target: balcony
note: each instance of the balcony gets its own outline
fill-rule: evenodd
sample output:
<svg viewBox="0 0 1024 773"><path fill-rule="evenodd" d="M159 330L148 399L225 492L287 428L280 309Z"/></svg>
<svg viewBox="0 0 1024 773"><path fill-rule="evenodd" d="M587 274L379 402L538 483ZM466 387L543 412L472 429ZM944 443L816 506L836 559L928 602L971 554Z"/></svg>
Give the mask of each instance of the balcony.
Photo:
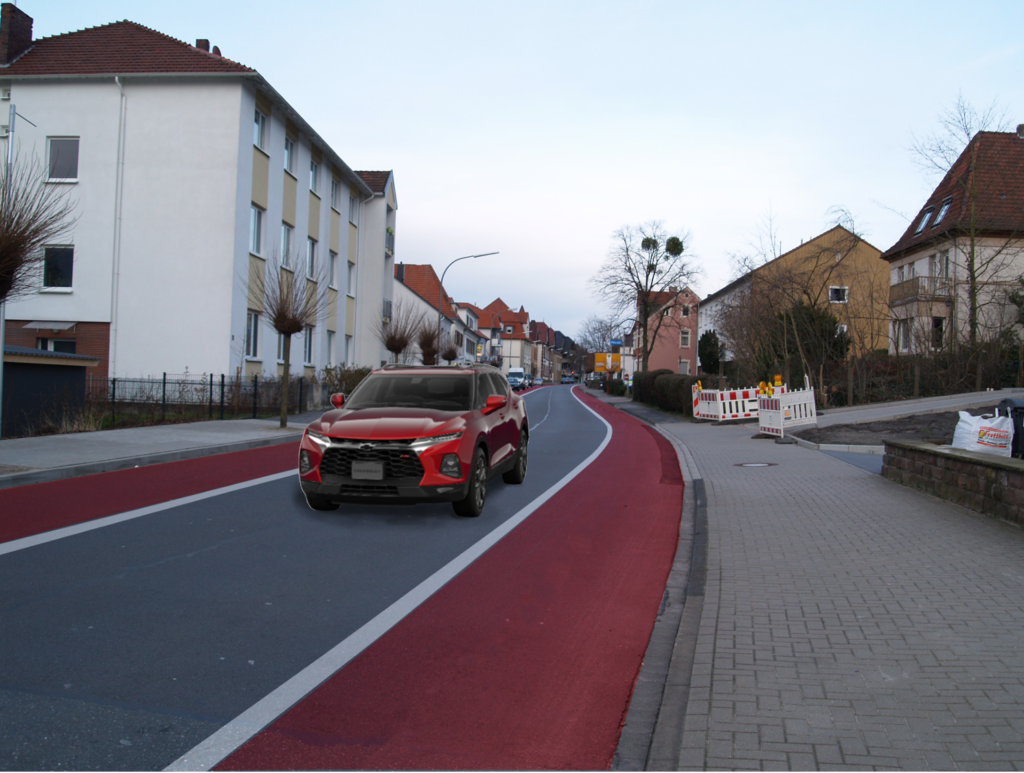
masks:
<svg viewBox="0 0 1024 773"><path fill-rule="evenodd" d="M389 227L385 234L385 245L386 255L390 257L394 255L394 250L395 234Z"/></svg>
<svg viewBox="0 0 1024 773"><path fill-rule="evenodd" d="M934 277L920 276L890 286L890 301L892 305L918 301L928 301L941 300L951 297L951 279L943 277Z"/></svg>
<svg viewBox="0 0 1024 773"><path fill-rule="evenodd" d="M392 301L388 299L384 299L383 302L382 316L383 322L387 323L391 321L392 315Z"/></svg>

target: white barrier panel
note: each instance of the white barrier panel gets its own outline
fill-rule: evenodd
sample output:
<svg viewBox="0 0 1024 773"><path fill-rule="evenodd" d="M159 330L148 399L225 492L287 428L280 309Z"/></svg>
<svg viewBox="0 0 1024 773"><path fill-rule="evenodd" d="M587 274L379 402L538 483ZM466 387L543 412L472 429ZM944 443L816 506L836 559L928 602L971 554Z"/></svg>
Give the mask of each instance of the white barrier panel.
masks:
<svg viewBox="0 0 1024 773"><path fill-rule="evenodd" d="M763 395L759 398L759 429L761 433L777 437L784 437L785 430L800 426L817 424L815 395L805 376L805 389L771 396Z"/></svg>
<svg viewBox="0 0 1024 773"><path fill-rule="evenodd" d="M692 388L693 404L693 413L696 418L720 421L758 417L758 387L753 387L731 390L699 390L695 384ZM777 394L785 393L787 388L783 385L775 388Z"/></svg>

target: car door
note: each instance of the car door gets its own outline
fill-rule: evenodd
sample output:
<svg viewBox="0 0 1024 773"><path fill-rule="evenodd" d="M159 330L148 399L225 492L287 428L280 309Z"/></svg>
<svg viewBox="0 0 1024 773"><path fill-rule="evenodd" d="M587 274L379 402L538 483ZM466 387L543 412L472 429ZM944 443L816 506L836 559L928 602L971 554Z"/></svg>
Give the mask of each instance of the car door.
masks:
<svg viewBox="0 0 1024 773"><path fill-rule="evenodd" d="M518 441L518 429L516 424L512 393L509 383L499 374L493 373L489 375L494 384L495 394L503 395L507 401L505 406L491 415L495 418L495 434L497 449L492 457L493 462L503 461L516 450Z"/></svg>
<svg viewBox="0 0 1024 773"><path fill-rule="evenodd" d="M477 374L477 402L474 407L479 413L488 448L488 455L492 465L501 446L500 432L498 424L500 420L497 411L490 414L484 413L487 398L493 394L497 394L495 386L488 373Z"/></svg>

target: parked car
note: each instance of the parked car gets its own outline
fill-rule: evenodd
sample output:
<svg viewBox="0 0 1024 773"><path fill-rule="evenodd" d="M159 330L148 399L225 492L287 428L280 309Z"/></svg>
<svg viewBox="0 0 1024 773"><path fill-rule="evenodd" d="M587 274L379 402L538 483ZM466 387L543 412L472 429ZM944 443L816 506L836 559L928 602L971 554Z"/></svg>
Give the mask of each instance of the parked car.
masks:
<svg viewBox="0 0 1024 773"><path fill-rule="evenodd" d="M510 484L522 484L527 470L528 419L524 399L512 393L508 380L496 369L486 365L470 364L456 367L387 366L370 373L347 398L342 394L331 395L333 409L307 427L300 444L298 481L310 507L315 510L335 510L342 504L403 504L451 501L457 515L479 517L484 507L488 480L499 474Z"/></svg>
<svg viewBox="0 0 1024 773"><path fill-rule="evenodd" d="M570 376L563 376L561 379L561 383L564 384L571 384L575 383L574 377Z"/></svg>

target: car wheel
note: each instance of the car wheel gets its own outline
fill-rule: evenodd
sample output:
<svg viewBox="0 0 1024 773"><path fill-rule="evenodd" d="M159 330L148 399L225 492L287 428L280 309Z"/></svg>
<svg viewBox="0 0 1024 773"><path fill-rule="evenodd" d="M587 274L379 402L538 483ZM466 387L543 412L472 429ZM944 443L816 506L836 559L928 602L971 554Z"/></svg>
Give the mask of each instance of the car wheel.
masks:
<svg viewBox="0 0 1024 773"><path fill-rule="evenodd" d="M511 484L522 484L525 480L527 469L528 435L526 432L521 432L520 435L519 447L514 465L512 469L504 473L502 477L504 482Z"/></svg>
<svg viewBox="0 0 1024 773"><path fill-rule="evenodd" d="M335 511L339 509L340 505L324 497L311 494L306 494L306 501L310 508L316 511Z"/></svg>
<svg viewBox="0 0 1024 773"><path fill-rule="evenodd" d="M486 497L487 475L487 462L486 457L482 449L478 448L475 452L470 477L469 487L465 498L452 504L457 515L464 517L478 517L482 512Z"/></svg>

